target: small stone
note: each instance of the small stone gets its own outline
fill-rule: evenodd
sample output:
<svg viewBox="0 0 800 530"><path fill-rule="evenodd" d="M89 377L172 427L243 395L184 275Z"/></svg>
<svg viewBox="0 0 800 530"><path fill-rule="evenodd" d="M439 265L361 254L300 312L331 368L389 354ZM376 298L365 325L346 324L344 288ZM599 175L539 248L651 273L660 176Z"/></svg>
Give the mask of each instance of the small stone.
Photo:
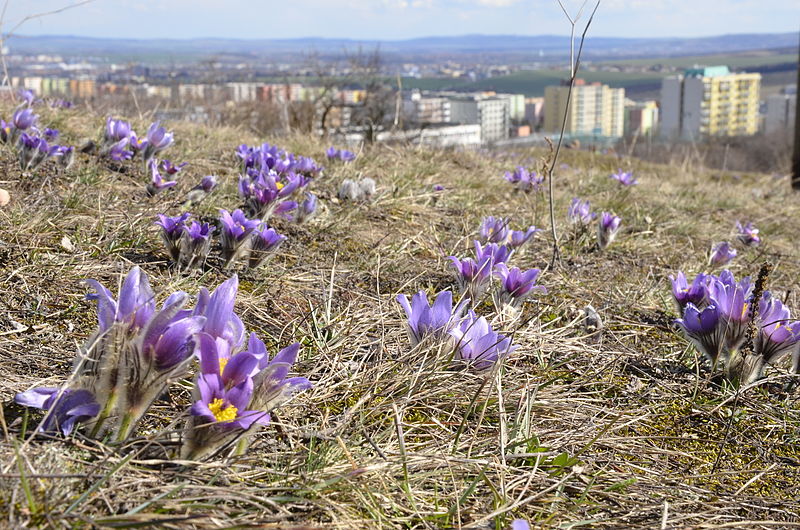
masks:
<svg viewBox="0 0 800 530"><path fill-rule="evenodd" d="M8 191L4 189L0 188L0 207L4 207L9 204L10 200L10 195Z"/></svg>
<svg viewBox="0 0 800 530"><path fill-rule="evenodd" d="M66 251L71 253L75 252L75 248L73 243L71 241L67 235L63 236L60 242L61 245Z"/></svg>

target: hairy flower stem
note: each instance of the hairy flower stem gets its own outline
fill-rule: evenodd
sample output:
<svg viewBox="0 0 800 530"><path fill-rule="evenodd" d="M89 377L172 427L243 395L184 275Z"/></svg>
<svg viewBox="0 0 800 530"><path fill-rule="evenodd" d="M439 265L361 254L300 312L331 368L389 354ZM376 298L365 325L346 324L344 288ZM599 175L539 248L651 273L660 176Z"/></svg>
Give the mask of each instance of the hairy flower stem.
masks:
<svg viewBox="0 0 800 530"><path fill-rule="evenodd" d="M111 412L115 407L118 399L118 395L116 391L112 391L108 398L104 407L98 416L93 428L90 434L90 438L97 438L97 437L106 421L110 416Z"/></svg>

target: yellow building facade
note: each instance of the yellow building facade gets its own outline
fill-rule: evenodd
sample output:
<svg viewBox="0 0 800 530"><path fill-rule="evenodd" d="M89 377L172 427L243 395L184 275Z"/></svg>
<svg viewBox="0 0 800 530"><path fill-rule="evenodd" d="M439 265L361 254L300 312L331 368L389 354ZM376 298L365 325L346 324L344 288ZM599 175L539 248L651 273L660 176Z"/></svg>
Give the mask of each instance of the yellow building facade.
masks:
<svg viewBox="0 0 800 530"><path fill-rule="evenodd" d="M599 83L587 84L582 80L576 80L567 113L567 102L569 98L569 85L551 86L545 88L543 131L553 133L560 132L566 114L565 134L619 137L624 133L625 90L621 88L616 89Z"/></svg>

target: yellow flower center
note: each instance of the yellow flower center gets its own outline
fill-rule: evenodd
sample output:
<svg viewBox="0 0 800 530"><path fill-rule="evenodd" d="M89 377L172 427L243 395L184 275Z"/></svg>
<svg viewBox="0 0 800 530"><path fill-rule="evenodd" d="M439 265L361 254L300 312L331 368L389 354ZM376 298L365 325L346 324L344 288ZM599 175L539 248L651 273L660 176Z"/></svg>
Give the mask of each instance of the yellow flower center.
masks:
<svg viewBox="0 0 800 530"><path fill-rule="evenodd" d="M221 358L220 357L219 362L220 376L224 371L226 366L230 359L228 358Z"/></svg>
<svg viewBox="0 0 800 530"><path fill-rule="evenodd" d="M743 319L744 319L748 311L748 305L746 302L743 306L741 317Z"/></svg>
<svg viewBox="0 0 800 530"><path fill-rule="evenodd" d="M229 422L235 420L238 413L238 409L232 405L224 406L225 404L222 399L216 398L210 403L208 407L218 422Z"/></svg>
<svg viewBox="0 0 800 530"><path fill-rule="evenodd" d="M276 188L279 190L281 190L285 185L285 184L281 182L277 182L276 184Z"/></svg>

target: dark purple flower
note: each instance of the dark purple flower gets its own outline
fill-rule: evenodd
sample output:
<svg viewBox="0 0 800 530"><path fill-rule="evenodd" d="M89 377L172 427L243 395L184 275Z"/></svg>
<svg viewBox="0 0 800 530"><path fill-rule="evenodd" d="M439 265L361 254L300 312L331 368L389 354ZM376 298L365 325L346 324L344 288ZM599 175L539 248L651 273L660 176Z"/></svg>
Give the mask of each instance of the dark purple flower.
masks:
<svg viewBox="0 0 800 530"><path fill-rule="evenodd" d="M679 313L683 314L683 310L688 303L692 303L697 307L701 307L705 305L708 295L708 290L707 286L712 277L702 273L698 274L690 286L683 272L679 271L676 277L670 276L673 298L678 307Z"/></svg>
<svg viewBox="0 0 800 530"><path fill-rule="evenodd" d="M620 169L615 173L609 176L621 185L626 187L636 185L638 184L638 180L635 178L631 172L624 172Z"/></svg>
<svg viewBox="0 0 800 530"><path fill-rule="evenodd" d="M161 236L171 260L176 263L179 259L180 253L180 242L184 227L185 221L190 217L191 213L184 213L178 216L170 217L162 214L158 214L159 220L154 223L162 227Z"/></svg>
<svg viewBox="0 0 800 530"><path fill-rule="evenodd" d="M596 216L596 214L591 212L590 204L588 200L582 200L576 197L577 198L573 198L572 202L568 210L568 219L574 224L579 224L588 225Z"/></svg>
<svg viewBox="0 0 800 530"><path fill-rule="evenodd" d="M38 116L29 108L17 109L13 114L11 122L13 124L14 128L20 131L24 131L35 125L38 120Z"/></svg>
<svg viewBox="0 0 800 530"><path fill-rule="evenodd" d="M796 345L800 342L800 322L791 320L790 310L784 306L780 300L774 297L767 290L759 301L759 331L756 335L754 343L755 354L763 357L765 363L770 364L778 361L785 355L794 350Z"/></svg>
<svg viewBox="0 0 800 530"><path fill-rule="evenodd" d="M758 246L762 239L758 236L759 230L753 226L753 222L748 222L743 225L738 221L736 223L736 229L738 233L738 238L740 242L746 246Z"/></svg>
<svg viewBox="0 0 800 530"><path fill-rule="evenodd" d="M110 115L107 119L104 134L105 139L107 143L118 143L123 140L128 140L132 133L132 131L130 123L122 120L114 120Z"/></svg>
<svg viewBox="0 0 800 530"><path fill-rule="evenodd" d="M300 203L297 209L297 212L295 216L295 221L301 224L309 220L316 214L317 208L317 196L307 191L305 200Z"/></svg>
<svg viewBox="0 0 800 530"><path fill-rule="evenodd" d="M259 266L269 257L274 254L286 238L285 236L279 234L272 228L265 226L262 229L253 231L251 237L251 249L248 263L250 268L255 268Z"/></svg>
<svg viewBox="0 0 800 530"><path fill-rule="evenodd" d="M176 186L178 181L165 181L158 169L158 167L154 160L151 160L149 165L151 172L151 181L146 188L148 195L153 196L166 189Z"/></svg>
<svg viewBox="0 0 800 530"><path fill-rule="evenodd" d="M501 334L494 332L484 317L476 318L472 312L465 320L448 332L456 341L456 359L466 363L476 370L483 370L492 367L495 362L506 357L518 347L512 344L511 339Z"/></svg>
<svg viewBox="0 0 800 530"><path fill-rule="evenodd" d="M432 186L432 188L434 192L438 192L443 191L446 189L443 185L437 184Z"/></svg>
<svg viewBox="0 0 800 530"><path fill-rule="evenodd" d="M60 133L57 129L47 128L45 128L44 132L43 130L43 135L46 140L51 141L55 140L58 137Z"/></svg>
<svg viewBox="0 0 800 530"><path fill-rule="evenodd" d="M543 231L544 230L534 227L536 226L531 226L525 231L511 231L507 244L511 249L516 249L520 247L524 244L529 240L534 237L536 233Z"/></svg>
<svg viewBox="0 0 800 530"><path fill-rule="evenodd" d="M513 251L512 249L504 245L499 245L495 243L488 243L484 246L481 245L479 241L475 240L474 243L476 259L479 262L490 260L492 269L497 264L504 263L509 259Z"/></svg>
<svg viewBox="0 0 800 530"><path fill-rule="evenodd" d="M180 241L180 249L178 262L188 268L191 268L199 266L206 261L211 248L211 236L215 229L209 223L201 223L193 221L185 226Z"/></svg>
<svg viewBox="0 0 800 530"><path fill-rule="evenodd" d="M199 418L202 424L215 424L207 430L214 428L247 430L256 422L264 424L269 423L269 414L263 411L247 410L253 393L253 380L248 377L239 384L227 390L221 377L215 374L201 374L196 381L200 399L194 402L191 408L191 414Z"/></svg>
<svg viewBox="0 0 800 530"><path fill-rule="evenodd" d="M248 351L259 358L258 371L253 377L255 389L251 404L255 408L259 410L271 411L281 405L297 392L312 388L311 383L305 377L287 377L289 370L296 361L300 348L300 344L295 342L280 351L270 361L263 343L252 334L248 347Z"/></svg>
<svg viewBox="0 0 800 530"><path fill-rule="evenodd" d="M600 249L604 249L613 242L620 227L621 222L621 218L608 212L602 212L599 222L598 231L598 245Z"/></svg>
<svg viewBox="0 0 800 530"><path fill-rule="evenodd" d="M76 424L90 420L99 414L100 406L91 392L81 389L66 389L39 387L15 395L15 402L24 406L42 409L47 411L43 422L40 426L38 432L53 433L60 432L67 436L72 432Z"/></svg>
<svg viewBox="0 0 800 530"><path fill-rule="evenodd" d="M540 269L535 268L523 272L517 267L509 269L503 262L495 266L494 271L500 280L501 286L495 299L496 307L500 308L507 305L517 308L530 296L536 292L547 293L546 287L536 285L537 279L541 272Z"/></svg>
<svg viewBox="0 0 800 530"><path fill-rule="evenodd" d="M411 304L403 293L398 295L396 299L405 311L407 318L407 330L412 346L418 345L427 335L437 339L443 339L448 332L460 319L465 306L469 303L469 299L463 299L457 306L453 307L453 297L451 291L441 291L431 307L424 291L420 291L412 297Z"/></svg>
<svg viewBox="0 0 800 530"><path fill-rule="evenodd" d="M516 189L523 192L541 191L544 180L544 176L540 176L535 172L531 172L527 169L519 165L513 172L506 172L504 176L507 181L513 184L516 184Z"/></svg>
<svg viewBox="0 0 800 530"><path fill-rule="evenodd" d="M146 136L146 145L144 148L144 154L143 156L146 163L150 160L157 154L169 147L174 141L173 133L169 132L156 121L149 126Z"/></svg>
<svg viewBox="0 0 800 530"><path fill-rule="evenodd" d="M693 343L698 350L703 355L711 362L712 366L716 366L719 357L725 348L725 328L720 323L720 313L717 307L713 304L706 306L702 311L689 301L685 307L683 318L674 321L680 327L689 341Z"/></svg>
<svg viewBox="0 0 800 530"><path fill-rule="evenodd" d="M189 163L185 162L176 165L172 164L170 160L165 159L160 162L160 168L167 174L171 176L176 174L180 172L182 168L186 166Z"/></svg>
<svg viewBox="0 0 800 530"><path fill-rule="evenodd" d="M719 266L726 265L736 257L737 251L727 242L721 242L713 245L712 246L709 262L710 266Z"/></svg>
<svg viewBox="0 0 800 530"><path fill-rule="evenodd" d="M492 243L504 244L508 239L510 230L509 227L509 218L496 218L493 216L489 216L484 218L480 226L479 233L482 241Z"/></svg>
<svg viewBox="0 0 800 530"><path fill-rule="evenodd" d="M18 93L19 96L23 101L25 105L32 106L35 102L36 99L33 91L28 89L21 89Z"/></svg>
<svg viewBox="0 0 800 530"><path fill-rule="evenodd" d="M117 161L122 161L131 159L134 153L126 149L129 145L129 138L123 138L117 142L110 144L106 152L110 159Z"/></svg>

